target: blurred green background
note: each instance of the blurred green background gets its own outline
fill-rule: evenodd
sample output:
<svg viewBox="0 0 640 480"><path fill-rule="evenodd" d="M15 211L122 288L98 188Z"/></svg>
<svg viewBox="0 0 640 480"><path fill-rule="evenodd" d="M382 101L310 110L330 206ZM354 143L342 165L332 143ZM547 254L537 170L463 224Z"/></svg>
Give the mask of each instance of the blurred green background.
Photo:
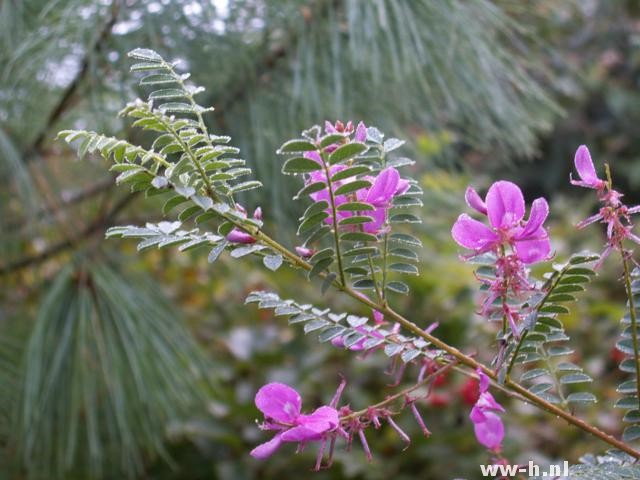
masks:
<svg viewBox="0 0 640 480"><path fill-rule="evenodd" d="M421 275L411 281L411 295L395 299L397 309L422 326L439 321L439 336L485 359L494 331L476 318L477 286L470 267L462 264L449 234L450 225L464 208L463 193L469 182L481 190L500 177L520 183L529 201L542 194L552 202L551 234L558 261L583 248L600 249L604 240L597 227L578 233L572 226L595 207L590 196L567 186L575 147L587 142L597 163L610 162L616 182L631 203L640 200L640 7L636 1L384 0L5 0L0 2L0 455L0 478L74 479L97 478L200 479L293 478L309 474L316 454L313 448L295 456L289 446L265 463L253 460L247 453L267 437L255 427L254 392L267 381L285 381L301 392L307 409L330 399L342 373L348 380L346 399L355 409L377 402L392 390L382 354L356 361L354 355L325 345L242 301L251 289L273 289L283 296L368 315L336 294L321 295L292 271L267 272L258 263L233 261L225 256L210 266L204 252L148 251L138 255L133 242L102 239L108 226L162 220L161 201L116 188L102 159L80 159L53 138L60 128L95 129L144 144L146 138L115 115L126 102L141 94L125 53L135 47L151 47L192 73L194 83L207 87L199 102L217 107L206 119L213 133L229 134L266 188L244 200L248 207L263 206L267 230L289 247L296 244L294 220L305 207L289 200L296 190L295 181L282 177L276 148L301 130L326 119L361 120L407 142L402 153L418 161L409 173L425 187L424 223L417 229L423 241ZM477 478L487 455L475 442L460 388L464 380L452 374L420 408L434 436L424 440L408 413L399 419L414 440L407 450L391 428L367 433L375 458L370 466L357 443L349 454L339 445L334 468L314 475L318 478ZM582 414L606 430L620 434L619 414L611 409L618 377L613 348L624 306L619 267L612 260L565 322L579 354L574 357L597 381L593 388L601 402ZM553 462L603 450L604 446L520 403L508 406L506 456L514 461ZM408 370L407 382L418 373Z"/></svg>

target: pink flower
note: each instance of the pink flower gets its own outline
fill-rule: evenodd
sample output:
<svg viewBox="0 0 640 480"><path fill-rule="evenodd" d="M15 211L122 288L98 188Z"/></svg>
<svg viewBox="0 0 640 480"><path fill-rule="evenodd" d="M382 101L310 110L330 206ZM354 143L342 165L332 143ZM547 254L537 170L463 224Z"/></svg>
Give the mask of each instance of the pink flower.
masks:
<svg viewBox="0 0 640 480"><path fill-rule="evenodd" d="M372 185L368 188L361 189L356 192L358 201L370 204L374 206L374 211L364 211L363 214L372 217L372 221L368 222L363 225L365 232L375 234L381 233L384 224L387 220L388 211L395 196L400 195L406 192L410 186L408 182L400 177L399 171L392 167L388 167L383 170L375 177L365 177L365 179L370 181Z"/></svg>
<svg viewBox="0 0 640 480"><path fill-rule="evenodd" d="M303 444L307 442L321 440L330 432L336 429L339 424L339 417L338 412L335 408L328 406L322 406L309 415L301 414L301 398L297 391L287 385L280 383L270 383L260 388L255 397L255 405L266 417L261 429L277 431L276 435L269 441L262 444L253 449L249 454L255 458L264 459L272 455L280 446L284 442L295 442Z"/></svg>
<svg viewBox="0 0 640 480"><path fill-rule="evenodd" d="M401 178L399 173L393 166L380 171L376 177L370 176L362 177L371 183L370 187L357 190L354 195L358 201L373 205L374 209L361 212L362 215L371 216L372 220L362 225L366 233L378 234L382 232L384 224L387 220L388 211L395 196L405 193L410 186L408 181ZM328 183L326 173L323 169L310 173L305 181L307 185L318 182ZM312 193L309 196L316 202L325 201L330 205L331 200L328 188ZM334 201L336 208L350 200L347 195L334 195ZM334 165L328 168L330 177L347 168L345 165ZM346 179L332 182L332 186L334 191L341 186L353 180ZM349 211L337 211L338 221L354 214ZM320 155L316 152L307 152L305 156L320 162ZM329 225L333 224L332 211L330 206L325 210L330 216L324 220Z"/></svg>
<svg viewBox="0 0 640 480"><path fill-rule="evenodd" d="M539 198L533 201L528 221L524 222L525 206L524 198L520 189L517 185L507 181L499 181L490 186L484 202L473 188L468 188L465 197L470 207L487 216L490 226L472 218L466 214L460 215L452 229L452 235L455 241L463 247L471 249L477 254L493 251L497 253L501 246L509 246L521 261L527 264L531 264L548 259L551 249L547 233L543 225L549 213L548 204L544 198Z"/></svg>
<svg viewBox="0 0 640 480"><path fill-rule="evenodd" d="M363 122L359 122L356 128L354 137L354 141L363 143L366 142L367 136L367 130L365 125Z"/></svg>
<svg viewBox="0 0 640 480"><path fill-rule="evenodd" d="M304 246L295 246L295 249L299 256L303 258L308 258L312 257L315 253L315 250L311 248L308 248Z"/></svg>
<svg viewBox="0 0 640 480"><path fill-rule="evenodd" d="M252 244L256 242L256 239L246 232L238 227L234 227L227 235L226 238L229 242L233 243L242 244ZM257 207L252 217L256 220L262 220L262 212L261 207ZM242 206L238 204L237 209L241 214L242 216L246 218L246 210Z"/></svg>
<svg viewBox="0 0 640 480"><path fill-rule="evenodd" d="M330 121L325 121L325 132L328 134L341 133L349 135L354 131L353 123L349 120L345 126L339 119L333 125ZM359 122L355 130L354 141L361 142L365 142L367 133L365 124L363 122Z"/></svg>
<svg viewBox="0 0 640 480"><path fill-rule="evenodd" d="M504 437L504 426L500 417L496 412L505 412L504 408L497 402L488 390L489 386L489 378L478 368L477 372L479 376L479 390L480 394L470 414L470 418L474 425L474 429L476 437L481 444L492 451L497 452L501 449L502 442Z"/></svg>
<svg viewBox="0 0 640 480"><path fill-rule="evenodd" d="M256 242L256 239L250 235L239 228L235 227L230 232L226 237L229 242L240 244L252 244Z"/></svg>
<svg viewBox="0 0 640 480"><path fill-rule="evenodd" d="M577 227L581 229L593 223L598 222L606 224L607 244L594 268L598 269L614 248L621 251L623 240L628 239L640 245L640 238L632 232L633 226L631 215L640 213L640 206L629 207L621 202L622 194L611 187L610 183L598 178L587 146L581 145L578 149L575 156L575 166L582 181L570 180L572 184L597 190L598 198L602 205L598 213L578 223Z"/></svg>
<svg viewBox="0 0 640 480"><path fill-rule="evenodd" d="M598 177L588 149L585 145L581 145L577 150L575 156L574 161L576 169L580 178L579 181L574 180L570 177L571 184L587 188L592 188L597 190L601 190L605 188L606 182Z"/></svg>
<svg viewBox="0 0 640 480"><path fill-rule="evenodd" d="M349 120L345 126L341 121L337 120L334 125L330 121L325 121L325 134L331 134L340 133L345 135L347 137L351 135L354 131L353 123ZM366 127L363 122L359 122L355 130L355 134L352 141L364 143L366 141L367 135ZM340 144L335 143L328 146L323 150L327 153L332 153Z"/></svg>

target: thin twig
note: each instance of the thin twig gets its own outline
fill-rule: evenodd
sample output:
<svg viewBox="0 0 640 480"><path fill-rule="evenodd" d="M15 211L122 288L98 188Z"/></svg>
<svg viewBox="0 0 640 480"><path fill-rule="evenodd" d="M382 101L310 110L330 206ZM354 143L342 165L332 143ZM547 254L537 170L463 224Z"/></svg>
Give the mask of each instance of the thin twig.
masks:
<svg viewBox="0 0 640 480"><path fill-rule="evenodd" d="M418 389L429 384L431 382L438 376L444 373L448 370L454 367L455 363L451 362L444 365L433 372L421 381L390 396L379 402L364 409L352 412L351 413L340 418L341 421L349 420L366 414L369 410L382 408Z"/></svg>
<svg viewBox="0 0 640 480"><path fill-rule="evenodd" d="M629 312L631 324L632 341L634 356L636 379L636 390L638 395L640 395L640 360L639 345L637 329L637 317L631 279L630 271L626 254L623 248L622 242L620 242L619 246L624 268L624 281L628 298Z"/></svg>
<svg viewBox="0 0 640 480"><path fill-rule="evenodd" d="M36 137L33 143L24 156L24 163L28 162L37 157L37 155L42 149L50 130L57 121L75 102L77 92L88 73L92 57L101 50L104 44L111 34L113 27L117 20L120 9L120 4L121 0L113 0L111 4L110 16L96 37L93 43L87 50L82 61L81 66L73 81L69 85L56 105L50 113L44 126Z"/></svg>
<svg viewBox="0 0 640 480"><path fill-rule="evenodd" d="M66 239L55 244L38 254L31 256L22 258L14 262L0 266L0 276L8 275L45 261L76 246L78 242L87 238L100 231L110 222L115 218L117 214L125 208L135 197L135 195L127 195L120 200L104 215L102 215L93 222L85 227L74 239Z"/></svg>

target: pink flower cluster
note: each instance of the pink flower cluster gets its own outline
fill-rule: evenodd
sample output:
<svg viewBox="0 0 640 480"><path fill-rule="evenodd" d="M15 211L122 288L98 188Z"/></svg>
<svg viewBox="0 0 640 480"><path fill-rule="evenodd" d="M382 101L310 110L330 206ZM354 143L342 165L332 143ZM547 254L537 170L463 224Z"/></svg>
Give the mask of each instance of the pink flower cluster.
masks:
<svg viewBox="0 0 640 480"><path fill-rule="evenodd" d="M363 225L363 230L368 233L375 234L384 233L388 210L394 197L405 193L409 187L409 183L401 178L399 173L394 167L388 167L379 172L377 176L366 176L361 179L371 182L371 186L363 188L346 195L334 195L334 203L336 208L350 201L364 202L372 205L374 209L356 213L348 211L337 211L338 221L356 214L369 216L373 219ZM315 202L324 201L331 205L331 193L329 189L329 179L339 172L344 170L348 167L342 164L327 166L320 151L305 152L306 157L319 163L324 168L310 173L305 180L306 185L321 182L328 187L309 195ZM345 135L345 142L354 142L365 143L367 134L365 123L359 122L352 139L348 138L354 131L353 124L349 121L345 126L338 120L334 125L329 122L325 122L325 133L330 134L340 133ZM347 178L341 180L331 181L331 187L333 191L346 184L351 182L354 178ZM340 144L333 144L324 148L324 153L331 154ZM332 208L328 207L326 211L330 216L324 221L329 224L333 224L332 213Z"/></svg>
<svg viewBox="0 0 640 480"><path fill-rule="evenodd" d="M509 247L520 261L527 265L548 259L551 248L547 232L542 225L550 212L545 198L539 198L533 201L528 221L524 222L525 208L524 198L519 186L507 181L497 181L490 187L484 202L472 187L468 187L465 198L469 206L488 218L489 226L464 214L460 215L452 230L452 236L461 246L473 250L475 254L490 252L500 254L503 247Z"/></svg>
<svg viewBox="0 0 640 480"><path fill-rule="evenodd" d="M462 213L452 227L452 236L458 244L474 252L468 259L481 254L492 253L495 257L495 277L491 280L481 280L488 284L488 293L483 301L481 312L487 318L494 313L494 302L498 299L503 299L497 315L507 320L514 336L519 337L518 325L521 318L521 312L507 301L509 294L518 299L532 288L528 279L529 270L527 266L550 258L551 247L547 231L543 225L549 213L548 203L543 197L533 201L528 219L524 220L526 208L523 194L518 186L509 181L497 181L490 187L484 200L480 196L472 187L468 187L465 196L466 201L469 206L488 219L488 225Z"/></svg>
<svg viewBox="0 0 640 480"><path fill-rule="evenodd" d="M301 398L297 391L287 385L280 383L270 383L260 388L255 397L255 405L266 416L261 428L267 430L273 430L277 432L273 438L252 450L250 454L254 457L260 459L268 458L280 447L283 442L290 442L299 443L302 448L306 443L321 440L338 427L339 423L338 411L334 408L329 406L322 406L309 415L301 414Z"/></svg>
<svg viewBox="0 0 640 480"><path fill-rule="evenodd" d="M249 454L255 458L265 459L273 455L282 444L287 442L298 444L298 451L302 451L307 444L313 442L321 442L315 465L316 472L321 468L327 444L330 443L328 465L331 465L335 442L338 436L345 439L349 449L355 437L359 438L368 460L373 458L364 431L369 426L379 429L384 421L391 426L406 444L410 444L410 438L397 424L392 417L397 414L386 407L375 406L356 413L347 405L337 408L343 390L346 384L343 379L329 405L321 406L309 415L301 413L301 398L297 391L287 385L280 383L270 383L260 388L255 397L255 405L264 414L265 420L260 427L264 430L270 430L278 432L272 439L254 448ZM415 404L417 400L406 397L403 407L409 407L425 437L431 435Z"/></svg>
<svg viewBox="0 0 640 480"><path fill-rule="evenodd" d="M606 223L607 244L595 268L600 266L614 248L623 251L622 243L626 238L640 245L640 237L632 233L633 225L630 216L640 212L640 206L629 207L621 202L622 194L612 188L611 182L599 178L595 169L589 150L585 145L581 145L576 152L574 162L580 180L570 179L571 184L578 186L595 190L601 205L598 213L578 223L578 228L583 228L596 222Z"/></svg>
<svg viewBox="0 0 640 480"><path fill-rule="evenodd" d="M408 182L400 178L399 172L394 167L387 167L374 177L366 176L361 179L371 182L371 186L362 188L351 194L334 196L334 202L336 208L350 201L355 200L373 205L374 209L361 212L362 214L372 217L372 220L364 224L363 228L365 232L374 234L383 233L389 208L394 197L405 193L409 186ZM319 170L309 174L306 180L306 184L321 182L329 185L326 170ZM315 202L326 201L330 206L330 196L329 187L309 195ZM328 168L329 177L347 168L345 165L333 165ZM332 187L334 191L341 186L353 180L347 179L332 182ZM337 211L338 221L353 215L351 211ZM331 216L324 220L329 224L333 223L331 206L325 211ZM317 152L311 152L306 155L312 159Z"/></svg>

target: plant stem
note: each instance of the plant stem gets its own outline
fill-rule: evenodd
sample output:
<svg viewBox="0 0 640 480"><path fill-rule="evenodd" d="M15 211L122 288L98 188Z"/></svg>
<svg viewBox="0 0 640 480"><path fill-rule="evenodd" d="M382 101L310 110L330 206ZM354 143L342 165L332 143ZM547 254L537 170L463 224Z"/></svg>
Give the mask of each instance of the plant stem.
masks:
<svg viewBox="0 0 640 480"><path fill-rule="evenodd" d="M495 382L497 382L497 375L489 368L450 345L427 332L386 305L379 305L368 298L360 296L356 291L334 280L333 285L357 301L371 308L379 311L392 320L397 322L407 330L455 358L459 363L474 370L479 369ZM627 453L635 458L640 459L640 452L596 427L589 424L579 418L532 393L524 387L508 378L504 382L504 386L527 400L540 409L564 420L578 428L598 438L604 442ZM310 264L283 246L260 230L250 233L255 234L256 238L280 253L294 265L307 270L312 268Z"/></svg>
<svg viewBox="0 0 640 480"><path fill-rule="evenodd" d="M636 390L638 395L640 395L640 363L639 346L637 330L637 316L635 307L635 303L633 295L631 276L627 257L623 248L622 241L619 245L623 263L624 271L624 280L628 299L630 320L631 320L632 341L634 354L636 377Z"/></svg>
<svg viewBox="0 0 640 480"><path fill-rule="evenodd" d="M375 273L375 265L374 265L372 257L370 253L367 254L368 260L368 264L371 271L371 278L374 284L376 294L379 302L382 303L384 299L377 281L377 277Z"/></svg>
<svg viewBox="0 0 640 480"><path fill-rule="evenodd" d="M513 368L515 364L515 360L517 357L520 349L528 333L528 330L524 330L519 340L513 353L507 368L506 374L506 378L510 378L510 375Z"/></svg>
<svg viewBox="0 0 640 480"><path fill-rule="evenodd" d="M194 166L197 170L205 186L206 194L215 202L219 202L220 200L213 187L210 180L196 156L189 145L185 142L174 128L160 116L156 114L156 119L163 124L179 144L182 149L188 156Z"/></svg>
<svg viewBox="0 0 640 480"><path fill-rule="evenodd" d="M427 332L389 307L385 302L379 304L360 294L345 283L337 232L337 221L336 210L326 161L324 162L334 217L334 232L336 240L336 250L340 271L340 282L336 278L332 283L335 288L343 292L359 302L382 313L389 319L395 321L411 333L425 340L452 357L459 363L474 370L482 370L494 383L498 381L497 375L489 368L459 350ZM502 385L519 394L542 410L565 420L569 423L640 460L640 452L619 440L538 396L532 393L524 387L507 377ZM308 271L312 270L312 265L285 247L265 233L259 227L251 227L230 216L223 215L224 218L250 234L255 238L279 253L293 265ZM630 300L632 324L634 329L634 346L638 347L635 334L636 318L631 290L631 286L628 266L624 258L626 284ZM217 197L213 191L206 175L196 158L194 163L203 179L207 188L207 193L213 201L217 201ZM636 362L638 361L637 348L636 349ZM321 276L326 277L327 273L323 272Z"/></svg>
<svg viewBox="0 0 640 480"><path fill-rule="evenodd" d="M557 375L555 370L552 367L551 361L546 349L542 346L540 346L539 350L542 354L545 364L549 373L562 404L565 409L568 408L567 402Z"/></svg>
<svg viewBox="0 0 640 480"><path fill-rule="evenodd" d="M374 409L382 408L405 396L421 387L426 385L433 381L438 376L454 366L454 363L448 363L430 374L421 381L388 397L381 401L364 409L352 412L350 414L340 417L340 421L344 421L359 417L367 413L369 410Z"/></svg>
<svg viewBox="0 0 640 480"><path fill-rule="evenodd" d="M535 310L535 314L538 315L540 310L545 304L552 292L556 287L570 265L567 265L557 274L553 280L551 279L544 284L542 288L548 288L544 296L538 304ZM522 335L511 358L507 369L506 376L508 379L514 366L517 355L528 333L528 330L524 330ZM531 327L535 327L535 324Z"/></svg>
<svg viewBox="0 0 640 480"><path fill-rule="evenodd" d="M205 136L205 141L209 146L213 147L213 142L212 142L202 114L201 108L194 99L193 95L186 86L182 77L174 70L173 65L163 61L164 67L168 69L172 74L181 88L185 93L187 99L192 107L202 134ZM207 189L211 191L211 196L215 196L215 192L211 187L209 180L200 166L198 166L199 171L207 185ZM232 195L225 196L230 202L232 207L235 207L235 201ZM176 139L180 140L179 134ZM194 156L190 155L193 160Z"/></svg>
<svg viewBox="0 0 640 480"><path fill-rule="evenodd" d="M333 185L330 178L330 171L327 160L324 153L321 153L322 161L327 181L327 189L329 194L330 204L332 215L333 231L339 277L342 285L346 286L346 282L342 258L339 236L338 225L337 210L335 202L335 198L333 189Z"/></svg>
<svg viewBox="0 0 640 480"><path fill-rule="evenodd" d="M382 297L381 302L386 305L386 295L387 273L388 251L388 233L385 233L383 243L383 257L382 280L382 288L381 286L382 293Z"/></svg>

